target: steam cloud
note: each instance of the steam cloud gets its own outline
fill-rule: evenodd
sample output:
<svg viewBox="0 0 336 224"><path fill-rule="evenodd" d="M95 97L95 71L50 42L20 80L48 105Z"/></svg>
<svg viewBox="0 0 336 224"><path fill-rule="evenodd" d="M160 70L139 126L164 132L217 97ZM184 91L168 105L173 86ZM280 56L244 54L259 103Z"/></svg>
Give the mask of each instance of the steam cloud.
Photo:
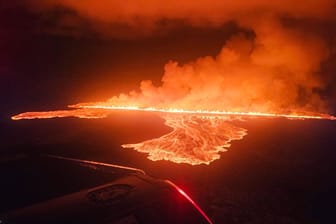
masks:
<svg viewBox="0 0 336 224"><path fill-rule="evenodd" d="M325 80L330 80L321 68L321 63L330 60L334 53L330 46L335 44L335 40L326 41L326 36L314 28L318 24L323 24L336 21L336 2L331 0L295 2L289 0L275 1L260 0L248 1L229 1L215 0L181 1L173 0L164 4L160 1L153 0L141 1L130 0L116 1L103 0L95 2L87 0L80 1L74 0L63 0L33 1L28 0L31 9L38 12L63 10L56 22L56 27L73 27L78 28L85 24L100 34L109 36L118 34L133 35L148 35L156 33L170 27L161 21L180 21L191 26L204 26L219 27L227 21L236 21L240 26L253 30L254 36L244 33L234 34L225 44L218 55L202 57L192 62L182 65L174 61L168 62L165 66L162 81L162 85L156 86L149 80L141 82L139 91L134 91L110 99L106 104L121 105L137 105L143 107L149 107L217 110L273 112L300 111L305 110L321 112L326 112L328 104L323 98L322 93L326 87ZM314 27L308 28L311 23Z"/></svg>

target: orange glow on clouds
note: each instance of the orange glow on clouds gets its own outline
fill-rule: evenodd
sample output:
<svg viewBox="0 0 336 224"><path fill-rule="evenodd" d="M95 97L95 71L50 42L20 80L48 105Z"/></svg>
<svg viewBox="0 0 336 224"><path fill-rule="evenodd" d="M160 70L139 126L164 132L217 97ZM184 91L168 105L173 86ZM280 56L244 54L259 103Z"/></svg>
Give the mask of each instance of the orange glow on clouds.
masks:
<svg viewBox="0 0 336 224"><path fill-rule="evenodd" d="M149 80L142 81L138 90L112 97L104 102L82 103L71 105L69 110L65 110L41 112L28 112L13 116L13 120L41 118L66 117L93 118L104 118L113 110L135 110L159 113L173 131L161 137L134 144L124 144L123 148L131 148L148 154L148 158L154 161L161 160L167 160L178 163L186 163L194 165L203 164L209 164L220 157L219 153L229 148L231 141L241 139L247 133L245 129L235 126L230 121L242 118L266 117L270 118L279 117L291 119L325 119L334 120L335 117L325 114L327 110L327 104L315 89L322 89L324 84L316 74L326 54L325 44L313 35L304 35L293 30L286 29L276 21L270 20L255 26L256 38L252 39L242 34L235 35L231 38L216 56L201 57L194 61L183 65L171 61L165 65L161 85L157 86Z"/></svg>
<svg viewBox="0 0 336 224"><path fill-rule="evenodd" d="M247 133L245 129L235 126L231 120L261 117L274 118L279 117L291 119L324 119L335 120L335 116L327 115L329 103L321 93L329 86L324 79L322 65L332 54L328 41L317 32L307 31L307 26L299 27L300 22L309 20L326 21L335 19L334 1L330 0L295 2L289 0L273 1L263 0L241 1L206 0L194 1L180 1L174 0L164 3L155 0L141 1L102 0L94 2L87 0L34 0L29 2L35 11L46 11L61 7L72 10L74 18L69 20L59 15L59 23L66 27L76 27L76 20L80 28L84 24L90 24L94 30L103 35L122 35L123 32L134 31L127 34L133 37L142 32L153 34L160 25L165 29L165 25L173 21L181 21L186 25L196 26L219 27L229 21L234 21L237 25L252 32L233 33L228 39L223 40L224 45L217 55L200 57L185 64L170 60L164 67L160 85L156 85L150 80L143 80L137 89L110 98L103 102L81 103L69 107L73 109L42 112L28 112L13 116L12 120L61 117L102 118L108 116L111 110L135 110L159 113L173 131L161 137L135 144L124 144L124 148L133 148L138 151L147 153L150 160L167 160L178 163L207 164L219 158L219 153L228 149L231 141L241 139Z"/></svg>
<svg viewBox="0 0 336 224"><path fill-rule="evenodd" d="M151 31L155 30L161 20L182 20L194 26L210 26L217 26L224 23L229 20L242 20L249 21L269 14L278 16L289 15L293 17L307 18L331 19L335 18L334 5L334 0L308 0L304 2L288 0L252 0L248 1L240 0L231 1L215 0L187 0L183 1L175 0L166 1L148 0L102 0L98 1L86 0L79 1L75 0L27 0L30 4L31 9L35 11L46 11L58 7L63 7L75 11L82 20L89 21L95 25L94 29L103 33L115 32L107 27L112 26L115 24L127 24L129 28L133 28L138 32ZM76 24L76 20L71 20L65 16L60 18L58 22L64 25L72 25ZM80 20L77 25L80 26Z"/></svg>

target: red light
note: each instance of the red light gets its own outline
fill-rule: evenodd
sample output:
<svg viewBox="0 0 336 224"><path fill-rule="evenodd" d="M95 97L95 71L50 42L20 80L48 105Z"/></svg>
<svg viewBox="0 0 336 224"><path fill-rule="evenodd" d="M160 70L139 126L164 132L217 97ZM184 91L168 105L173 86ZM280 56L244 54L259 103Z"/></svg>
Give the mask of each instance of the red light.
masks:
<svg viewBox="0 0 336 224"><path fill-rule="evenodd" d="M166 180L167 184L168 183L172 186L185 198L196 208L199 213L201 213L201 215L209 222L207 223L213 224L209 217L205 214L205 213L199 206L189 195L176 185L170 181Z"/></svg>

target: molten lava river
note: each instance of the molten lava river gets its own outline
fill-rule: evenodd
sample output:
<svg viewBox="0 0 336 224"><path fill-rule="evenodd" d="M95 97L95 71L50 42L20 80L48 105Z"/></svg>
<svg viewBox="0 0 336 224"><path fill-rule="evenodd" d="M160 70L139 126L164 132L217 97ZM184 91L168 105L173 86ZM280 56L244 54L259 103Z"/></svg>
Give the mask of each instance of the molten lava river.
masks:
<svg viewBox="0 0 336 224"><path fill-rule="evenodd" d="M175 115L166 115L161 117L164 117L166 125L173 128L173 131L165 135L158 138L149 140L135 144L125 144L121 147L128 148L134 148L135 150L149 154L148 158L154 161L159 160L167 160L178 163L188 163L194 165L205 163L208 164L214 160L220 158L219 152L225 151L230 145L229 141L242 139L245 134L246 136L246 130L229 123L229 117L209 117L190 115L185 115L181 116Z"/></svg>
<svg viewBox="0 0 336 224"><path fill-rule="evenodd" d="M149 108L101 106L97 105L84 106L80 105L74 105L75 109L41 112L30 112L22 113L12 117L13 120L30 119L38 119L60 117L97 118L103 118L108 116L112 110L133 110L154 112L164 119L166 125L172 128L171 132L160 137L133 144L123 144L122 148L132 148L140 152L147 153L149 159L153 161L166 160L177 163L185 163L193 165L205 164L209 164L213 161L220 158L220 152L226 151L230 146L231 140L240 140L247 134L247 130L238 126L234 125L232 121L237 120L254 119L260 117L272 118L277 117L292 119L322 119L335 120L334 116L319 114L281 114L259 113L247 112L249 113L237 112L201 111L168 110Z"/></svg>

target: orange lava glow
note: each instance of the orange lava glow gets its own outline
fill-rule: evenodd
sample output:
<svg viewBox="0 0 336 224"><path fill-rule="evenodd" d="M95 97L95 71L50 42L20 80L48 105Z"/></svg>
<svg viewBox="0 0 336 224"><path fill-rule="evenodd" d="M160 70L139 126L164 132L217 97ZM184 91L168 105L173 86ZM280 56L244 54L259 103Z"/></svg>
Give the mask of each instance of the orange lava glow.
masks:
<svg viewBox="0 0 336 224"><path fill-rule="evenodd" d="M95 109L118 110L128 110L141 111L160 112L165 113L184 114L201 115L234 116L258 117L281 117L291 119L322 119L335 120L336 117L326 114L315 113L309 112L293 112L288 114L276 113L251 112L231 111L195 110L173 109L163 109L151 107L146 108L142 108L135 106L112 106L96 104L97 105L83 105L79 104L69 106L75 108Z"/></svg>
<svg viewBox="0 0 336 224"><path fill-rule="evenodd" d="M154 112L174 114L187 114L191 115L212 116L223 116L246 117L264 117L275 118L279 117L291 119L319 119L336 120L336 117L331 115L318 113L308 112L294 112L286 114L280 113L249 112L233 111L221 111L199 110L170 109L165 109L150 107L146 108L142 108L137 106L118 106L99 104L92 104L88 105L84 104L77 104L75 105L71 105L68 107L76 109L70 110L62 110L39 112L29 112L21 113L17 115L11 117L12 120L31 119L43 119L61 117L93 118L103 118L108 116L109 111L118 110L141 111L150 112Z"/></svg>
<svg viewBox="0 0 336 224"><path fill-rule="evenodd" d="M336 93L334 90L335 32L327 33L336 25L335 0L303 1L282 0L277 1L257 0L246 1L242 0L229 1L217 0L180 1L176 0L165 1L149 0L144 1L102 0L98 1L54 0L30 0L23 3L35 15L46 15L57 12L56 16L42 16L41 31L56 35L85 39L92 36L93 40L97 37L97 47L109 46L100 53L104 58L83 58L90 63L82 67L82 55L74 59L73 69L66 72L79 71L90 80L98 74L99 79L104 80L104 88L97 88L96 83L89 84L85 95L98 89L103 93L107 87L110 93L121 89L120 82L114 82L116 77L126 74L125 80L128 87L130 79L139 80L144 73L146 78L156 77L152 80L142 80L137 88L111 97L103 102L81 103L69 106L68 110L60 110L41 112L27 112L13 116L12 120L72 117L93 119L107 117L115 110L141 111L155 113L163 118L172 131L160 137L134 144L123 144L123 148L131 148L148 154L148 158L154 161L167 160L177 163L200 164L208 164L220 157L219 153L229 148L231 141L241 139L248 133L245 129L235 126L234 120L243 120L261 118L336 120L335 116L326 114L334 107ZM177 53L181 61L170 60L163 66L162 75L152 73L158 65L172 53ZM115 44L120 45L112 55L105 53ZM222 37L223 46L214 54L214 48ZM105 57L111 60L111 70L106 69ZM207 55L189 60L193 55L202 52ZM132 62L136 65L126 69ZM126 68L120 72L118 66ZM129 53L122 53L125 48ZM141 64L148 61L148 65Z"/></svg>
<svg viewBox="0 0 336 224"><path fill-rule="evenodd" d="M228 122L232 119L228 117L223 117L209 116L207 117L188 115L179 116L166 114L168 115L162 116L165 120L165 124L173 129L171 132L160 137L135 144L125 144L121 146L124 148L133 148L137 151L145 153L148 153L148 158L153 161L162 160L166 160L178 163L188 163L193 165L204 164L209 164L213 161L220 158L219 152L226 151L226 148L229 148L231 140L238 140L243 138L248 132L244 129L236 126Z"/></svg>
<svg viewBox="0 0 336 224"><path fill-rule="evenodd" d="M40 112L30 112L22 113L12 117L13 120L70 117L86 118L90 119L107 117L113 110L128 110L154 112L164 119L166 125L172 128L172 131L160 137L133 144L123 144L122 148L132 148L137 151L148 154L148 159L153 161L166 160L176 163L185 163L193 165L205 164L209 164L215 160L220 158L220 153L225 151L231 146L230 142L234 140L240 140L247 134L247 130L237 126L232 123L233 120L242 120L260 117L271 118L306 119L322 119L335 120L334 116L323 114L307 113L309 112L301 113L283 114L271 113L249 112L212 111L198 110L167 109L149 108L142 108L135 106L118 106L99 104L84 105L83 104L69 106L75 109Z"/></svg>
<svg viewBox="0 0 336 224"><path fill-rule="evenodd" d="M100 109L89 109L91 110L85 109L76 109L74 110L57 110L53 111L37 112L27 112L19 114L15 116L11 116L12 120L31 119L42 119L57 118L70 117L85 118L89 119L102 118L106 117L108 115L108 111Z"/></svg>

